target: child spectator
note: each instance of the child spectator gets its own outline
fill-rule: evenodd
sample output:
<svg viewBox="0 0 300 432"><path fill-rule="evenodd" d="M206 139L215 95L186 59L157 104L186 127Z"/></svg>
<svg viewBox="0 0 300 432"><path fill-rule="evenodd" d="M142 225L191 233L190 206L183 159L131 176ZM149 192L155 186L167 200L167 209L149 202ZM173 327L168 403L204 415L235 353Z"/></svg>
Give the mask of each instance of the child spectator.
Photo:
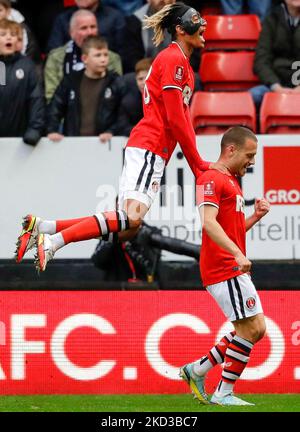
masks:
<svg viewBox="0 0 300 432"><path fill-rule="evenodd" d="M69 38L71 38L67 44L55 49L51 51L47 59L44 72L45 78L45 88L47 102L51 99L62 78L72 72L84 69L84 65L81 58L82 54L81 48L84 41L87 37L98 35L98 25L95 15L91 11L82 9L74 13L70 22L70 33ZM109 63L108 68L122 75L122 65L120 56L116 53L112 51L109 51Z"/></svg>
<svg viewBox="0 0 300 432"><path fill-rule="evenodd" d="M19 48L22 54L29 56L32 60L36 62L40 62L40 54L38 46L36 41L32 33L29 28L25 23L24 16L17 10L11 7L11 0L0 0L0 20L5 18L20 24L22 28L22 42Z"/></svg>
<svg viewBox="0 0 300 432"><path fill-rule="evenodd" d="M23 32L23 28L17 23L3 18L0 22L0 60L5 66L5 85L0 85L0 137L23 137L24 142L28 144L35 145L40 138L44 130L45 122L45 107L43 91L36 72L36 68L33 62L29 58L22 55L19 51L19 42L22 38Z"/></svg>
<svg viewBox="0 0 300 432"><path fill-rule="evenodd" d="M129 73L123 76L123 79L126 84L126 92L123 97L120 106L118 117L118 135L128 136L133 128L143 116L143 101L142 101L145 83L145 81L153 60L152 58L146 58L137 62L135 69L135 73Z"/></svg>
<svg viewBox="0 0 300 432"><path fill-rule="evenodd" d="M123 87L122 78L116 73L108 70L109 54L107 42L102 38L95 36L90 36L84 42L82 46L82 58L85 65L85 70L73 72L65 77L57 89L51 102L48 108L48 123L47 128L48 134L48 138L53 141L60 141L64 136L94 136L99 135L99 139L103 142L108 141L112 137L116 130L117 112L123 92ZM61 120L64 120L63 135L59 133Z"/></svg>

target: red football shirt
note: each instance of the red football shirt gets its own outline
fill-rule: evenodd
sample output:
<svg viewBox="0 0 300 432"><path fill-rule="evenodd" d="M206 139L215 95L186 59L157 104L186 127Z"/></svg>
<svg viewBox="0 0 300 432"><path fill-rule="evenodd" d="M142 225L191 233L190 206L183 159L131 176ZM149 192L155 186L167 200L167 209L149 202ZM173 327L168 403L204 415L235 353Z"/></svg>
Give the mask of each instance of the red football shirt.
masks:
<svg viewBox="0 0 300 432"><path fill-rule="evenodd" d="M176 141L173 137L167 118L166 108L163 99L163 91L167 89L179 89L182 93L182 102L185 114L186 113L194 87L194 73L187 58L178 44L174 42L158 54L152 64L146 79L143 102L144 117L140 121L133 129L128 140L127 146L146 149L160 156L168 161L172 154L176 145ZM178 117L178 122L187 123L187 119ZM176 106L171 108L176 111ZM192 127L187 125L186 129Z"/></svg>
<svg viewBox="0 0 300 432"><path fill-rule="evenodd" d="M246 235L244 205L244 200L241 189L236 177L231 175L227 175L215 170L210 170L203 173L197 183L203 187L201 194L200 206L207 204L215 206L218 210L217 220L227 235L239 248L244 255L246 254ZM237 269L237 264L233 256L214 242L203 229L202 236L202 244L200 254L200 269L203 285L206 286L225 281L243 273Z"/></svg>

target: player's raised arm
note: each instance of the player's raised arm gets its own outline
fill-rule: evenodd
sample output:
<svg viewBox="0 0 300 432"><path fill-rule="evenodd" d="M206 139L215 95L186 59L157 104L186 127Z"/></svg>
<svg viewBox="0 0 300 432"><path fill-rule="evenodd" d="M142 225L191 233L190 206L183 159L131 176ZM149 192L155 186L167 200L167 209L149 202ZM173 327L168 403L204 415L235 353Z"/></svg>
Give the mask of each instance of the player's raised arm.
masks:
<svg viewBox="0 0 300 432"><path fill-rule="evenodd" d="M208 170L210 167L211 163L203 160L198 153L196 146L195 133L193 129L191 121L189 121L189 111L184 112L182 101L182 92L178 89L170 89L163 90L163 97L167 115L168 122L172 132L173 136L179 143L190 167L196 178L198 177L201 171Z"/></svg>

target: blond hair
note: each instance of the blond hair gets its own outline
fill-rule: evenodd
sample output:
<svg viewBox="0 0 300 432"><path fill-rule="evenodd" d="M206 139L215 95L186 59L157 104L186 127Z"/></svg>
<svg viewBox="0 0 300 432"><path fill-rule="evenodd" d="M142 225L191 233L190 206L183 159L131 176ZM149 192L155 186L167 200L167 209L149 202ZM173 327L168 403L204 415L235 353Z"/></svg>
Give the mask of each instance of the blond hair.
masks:
<svg viewBox="0 0 300 432"><path fill-rule="evenodd" d="M152 39L154 44L156 47L163 41L164 37L164 30L166 26L165 22L174 8L174 4L170 4L163 7L161 10L150 16L145 16L143 21L144 23L144 29L150 29L152 28L154 32L154 35Z"/></svg>

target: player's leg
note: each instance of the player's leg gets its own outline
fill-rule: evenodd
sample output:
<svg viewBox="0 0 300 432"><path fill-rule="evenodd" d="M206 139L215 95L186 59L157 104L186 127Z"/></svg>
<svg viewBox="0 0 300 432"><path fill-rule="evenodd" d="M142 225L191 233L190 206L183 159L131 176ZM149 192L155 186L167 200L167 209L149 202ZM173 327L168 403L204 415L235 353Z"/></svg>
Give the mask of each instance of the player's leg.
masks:
<svg viewBox="0 0 300 432"><path fill-rule="evenodd" d="M119 191L118 204L119 208L125 210L131 223L132 229L119 233L118 237L119 241L130 241L137 233L146 214L150 208L159 190L162 177L164 172L165 162L160 156L145 150L134 148L127 148L125 154L125 161Z"/></svg>
<svg viewBox="0 0 300 432"><path fill-rule="evenodd" d="M125 231L119 232L118 236L118 240L122 242L123 241L129 241L133 239L139 230L143 220L149 209L148 205L142 202L136 200L130 199L124 200L123 208L126 212L128 216L130 223L131 228Z"/></svg>
<svg viewBox="0 0 300 432"><path fill-rule="evenodd" d="M189 385L192 391L201 403L208 403L208 398L206 394L204 385L207 372L215 366L224 362L225 353L228 346L232 340L235 335L235 331L232 331L223 337L206 355L202 357L198 360L192 363L187 364L180 369L180 375Z"/></svg>
<svg viewBox="0 0 300 432"><path fill-rule="evenodd" d="M71 224L69 227L67 221L59 221L58 227L61 228L65 225L66 227L58 231L50 237L53 251L55 252L62 247L72 242L77 242L106 236L107 237L113 233L121 233L123 231L129 235L133 236L139 228L145 215L150 208L143 203L133 199L131 200L126 200L124 204L124 210L120 210L98 213L93 216L84 218L77 223Z"/></svg>
<svg viewBox="0 0 300 432"><path fill-rule="evenodd" d="M30 214L23 218L23 227L17 242L17 247L15 253L15 257L18 264L22 260L26 252L34 247L40 235L39 244L45 241L49 243L51 239L53 253L65 245L71 242L75 242L99 237L110 232L116 232L120 229L128 229L129 225L128 219L126 214L117 212L105 212L98 215L99 222L97 222L96 216L91 216L80 218L65 220L43 220L39 217ZM98 224L104 220L102 229ZM104 227L107 223L107 228Z"/></svg>
<svg viewBox="0 0 300 432"><path fill-rule="evenodd" d="M153 183L158 186L163 173L165 163L162 158L146 150L134 148L128 148L125 152L125 161L121 179L119 199L120 209L125 210L126 214L123 219L127 218L127 212L129 212L128 224L130 229L121 240L131 239L136 234L140 222L148 210L154 197L152 189ZM105 235L109 237L111 233L121 231L112 229L107 230L105 227L106 221L112 220L112 226L118 218L117 212L107 212L104 216L104 221L101 213L98 218L100 225L102 224L107 234L95 224L96 220L93 216L64 220L44 220L41 218L30 214L23 219L22 230L17 242L16 257L16 261L20 262L23 258L26 252L35 246L39 234L56 235L50 239L46 236L42 236L39 242L40 246L45 241L49 244L48 251L50 246L50 240L53 240L54 245L53 250L56 250L72 241L86 240L90 238L95 238ZM57 234L76 226L75 228L61 234ZM126 223L126 226L121 226L121 230L129 228ZM134 217L136 212L139 217Z"/></svg>
<svg viewBox="0 0 300 432"><path fill-rule="evenodd" d="M217 288L218 284L208 287L208 290L215 299L229 320L232 321L236 333L227 347L225 352L224 363L221 379L214 394L211 399L211 403L223 405L252 405L233 395L234 385L241 375L248 363L253 345L262 338L265 332L265 323L261 303L257 292L248 274L244 274L222 283L222 289Z"/></svg>
<svg viewBox="0 0 300 432"><path fill-rule="evenodd" d="M48 262L53 258L55 253L60 249L70 243L88 240L105 236L135 227L135 221L132 226L124 209L108 212L98 213L92 216L85 218L78 223L72 225L52 235L42 233L38 235L37 242L37 251L35 263L38 271L45 271Z"/></svg>
<svg viewBox="0 0 300 432"><path fill-rule="evenodd" d="M22 225L22 229L17 241L16 245L15 258L17 263L21 262L25 254L35 246L37 238L40 233L44 234L48 234L52 235L80 222L81 222L89 217L80 218L65 220L44 220L40 217L36 216L31 213L23 218Z"/></svg>
<svg viewBox="0 0 300 432"><path fill-rule="evenodd" d="M233 322L234 328L235 326L236 333L239 337L249 341L253 344L257 343L264 335L266 330L266 326L265 319L263 313L260 313L254 316L251 316L245 319Z"/></svg>
<svg viewBox="0 0 300 432"><path fill-rule="evenodd" d="M125 161L121 181L119 199L119 210L107 212L98 213L64 229L54 235L40 234L38 238L36 264L38 270L44 271L49 260L53 258L55 251L72 242L78 242L104 236L109 236L114 233L125 231L128 237L132 238L138 230L145 215L150 207L157 192L164 170L165 161L162 158L146 150L135 148L130 148L125 150Z"/></svg>
<svg viewBox="0 0 300 432"><path fill-rule="evenodd" d="M234 322L233 323L236 330L236 334L226 350L224 362L224 368L222 372L222 376L218 386L210 402L223 405L248 405L250 404L233 396L233 389L236 382L239 378L246 367L250 357L251 351L255 343L259 341L263 336L265 332L265 323L263 314L261 312L260 314Z"/></svg>

